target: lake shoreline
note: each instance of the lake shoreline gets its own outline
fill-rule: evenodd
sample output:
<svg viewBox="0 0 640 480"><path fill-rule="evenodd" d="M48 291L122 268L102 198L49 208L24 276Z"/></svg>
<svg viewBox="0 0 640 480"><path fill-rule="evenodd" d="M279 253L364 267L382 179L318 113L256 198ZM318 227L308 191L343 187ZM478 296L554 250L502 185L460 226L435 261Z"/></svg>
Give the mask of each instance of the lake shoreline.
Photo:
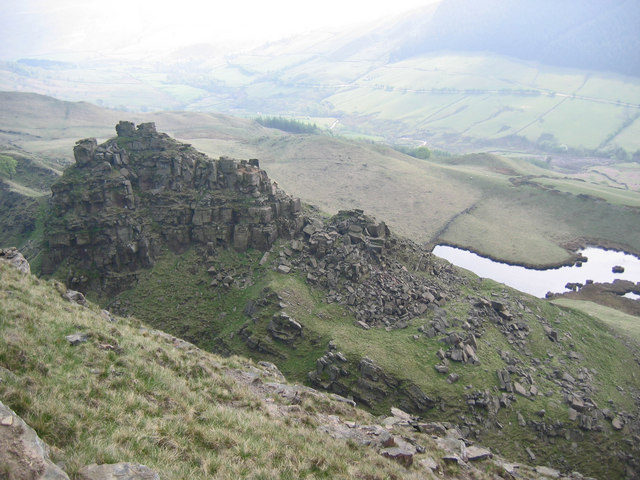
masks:
<svg viewBox="0 0 640 480"><path fill-rule="evenodd" d="M485 257L475 252L450 245L443 244L433 247L432 254L446 260L460 268L468 270L482 278L487 278L540 298L548 298L554 294L560 294L594 284L607 284L618 280L640 285L640 257L620 250L589 246L572 254L574 260L563 265L544 268L534 268L497 261L489 257Z"/></svg>
<svg viewBox="0 0 640 480"><path fill-rule="evenodd" d="M626 313L633 316L640 317L640 301L625 297L624 293L631 293L640 292L640 282L634 285L632 282L620 281L615 281L611 283L596 283L584 286L576 291L571 291L563 293L555 293L547 299L551 301L561 299L565 299L592 302Z"/></svg>
<svg viewBox="0 0 640 480"><path fill-rule="evenodd" d="M500 264L517 267L522 267L527 269L541 271L558 269L564 267L568 267L576 265L583 257L577 252L590 248L596 248L601 250L618 252L633 256L640 259L640 252L617 243L604 241L598 242L583 240L585 241L576 241L561 245L567 252L569 256L566 261L558 263L542 263L512 262L505 260L472 248L451 242L443 241L436 244L431 244L431 254L436 247L444 246L466 251Z"/></svg>

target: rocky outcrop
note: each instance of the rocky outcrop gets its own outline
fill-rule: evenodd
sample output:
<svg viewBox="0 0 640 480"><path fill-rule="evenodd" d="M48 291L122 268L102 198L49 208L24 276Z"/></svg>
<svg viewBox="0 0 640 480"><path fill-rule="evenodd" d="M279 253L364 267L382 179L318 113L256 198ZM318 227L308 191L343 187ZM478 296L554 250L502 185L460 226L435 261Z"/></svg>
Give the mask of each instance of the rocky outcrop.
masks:
<svg viewBox="0 0 640 480"><path fill-rule="evenodd" d="M130 122L120 122L116 127L118 136L99 146L95 139L79 140L74 149L75 165L66 170L62 178L52 186L51 213L45 226L45 243L47 249L42 272L49 275L64 263L69 266L68 284L79 290L97 288L113 292L127 288L135 278L139 269L150 267L164 247L179 253L198 243L211 249L231 247L241 252L249 248L268 250L277 238L292 238L302 227L300 200L286 195L273 184L256 160L238 162L228 158L213 160L189 146L156 131L154 124L148 123L137 126Z"/></svg>
<svg viewBox="0 0 640 480"><path fill-rule="evenodd" d="M336 350L330 345L330 350L316 361L316 369L308 373L308 379L313 386L354 399L356 403L372 408L378 405L392 402L411 412L420 413L426 412L433 407L434 401L430 398L414 383L399 379L387 373L371 359L365 357L356 362L350 362L344 354Z"/></svg>
<svg viewBox="0 0 640 480"><path fill-rule="evenodd" d="M0 245L4 246L13 245L20 245L22 249L24 247L21 243L26 238L32 235L36 227L39 210L38 197L33 197L19 192L15 187L4 181L0 177Z"/></svg>
<svg viewBox="0 0 640 480"><path fill-rule="evenodd" d="M430 266L430 253L415 244L392 235L384 222L378 222L360 210L341 211L325 223L307 216L300 241L292 242L291 248L284 251L280 264L302 273L309 284L327 291L326 299L327 303L340 303L353 313L359 326L366 328L374 327L390 329L406 328L409 320L423 315L429 310L446 301L446 293L443 288L418 273L423 272ZM416 257L416 272L411 272L397 259L406 253Z"/></svg>
<svg viewBox="0 0 640 480"><path fill-rule="evenodd" d="M290 344L303 335L303 328L301 324L287 315L286 313L281 312L275 315L267 327L268 331L274 339Z"/></svg>

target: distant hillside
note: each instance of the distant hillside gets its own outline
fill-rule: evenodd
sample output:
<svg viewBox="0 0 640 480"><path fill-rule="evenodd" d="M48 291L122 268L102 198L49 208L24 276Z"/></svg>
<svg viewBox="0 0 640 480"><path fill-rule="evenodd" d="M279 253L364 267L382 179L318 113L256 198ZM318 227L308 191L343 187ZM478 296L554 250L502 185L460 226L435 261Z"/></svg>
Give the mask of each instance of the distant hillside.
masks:
<svg viewBox="0 0 640 480"><path fill-rule="evenodd" d="M501 260L523 264L548 265L566 262L571 255L567 252L585 241L640 253L639 197L632 180L639 177L637 164L596 169L592 172L568 175L540 167L521 159L504 166L505 157L475 156L416 159L385 146L328 135L291 134L262 126L252 120L212 113L168 112L135 115L104 109L85 103L64 102L40 95L16 93L0 93L0 144L8 143L0 152L18 160L11 190L32 197L46 191L55 178L34 166L43 165L59 170L73 161L73 146L78 139L89 137L107 139L113 135L113 125L123 118L130 118L137 122L155 122L159 129L213 157L256 158L284 190L332 214L341 209L361 208L386 221L393 230L420 242L443 242L471 249ZM16 228L6 229L0 242L4 246L23 246L26 222L11 222ZM3 206L17 219L26 217L11 209L7 201ZM583 115L580 128L587 128ZM35 219L28 224L35 227Z"/></svg>
<svg viewBox="0 0 640 480"><path fill-rule="evenodd" d="M636 76L640 75L640 37L637 32L640 25L640 4L634 0L571 0L560 2L549 0L526 1L518 0L443 0L434 16L429 15L422 28L394 54L395 59L402 59L426 53L444 50L457 51L487 51L527 60L532 60L551 65L621 73Z"/></svg>
<svg viewBox="0 0 640 480"><path fill-rule="evenodd" d="M636 26L640 24L640 9L632 0L550 2L480 0L476 2L446 0L346 32L315 32L263 45L251 51L228 50L220 57L221 45L200 45L164 51L157 57L120 56L115 42L108 58L62 62L52 53L39 56L25 51L22 57L1 54L8 50L23 51L34 39L15 42L25 34L12 19L0 19L0 27L9 22L6 42L0 48L0 90L32 91L66 100L80 100L131 112L170 110L220 112L252 118L257 116L280 117L317 125L338 134L413 146L426 142L430 148L466 153L482 150L534 153L543 157L569 151L578 156L596 156L629 160L640 150L640 41ZM112 125L119 120L112 118L103 124Z"/></svg>

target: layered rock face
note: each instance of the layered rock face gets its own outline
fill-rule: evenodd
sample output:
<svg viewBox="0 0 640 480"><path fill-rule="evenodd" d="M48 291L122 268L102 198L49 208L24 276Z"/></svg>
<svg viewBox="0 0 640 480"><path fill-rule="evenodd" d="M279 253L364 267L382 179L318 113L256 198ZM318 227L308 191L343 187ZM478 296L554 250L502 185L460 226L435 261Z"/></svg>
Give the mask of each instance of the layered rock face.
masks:
<svg viewBox="0 0 640 480"><path fill-rule="evenodd" d="M299 199L293 198L278 190L255 160L237 162L228 158L213 160L189 146L157 132L153 123L135 125L130 122L121 122L115 127L118 136L98 146L96 139L79 140L74 149L76 164L68 169L60 180L52 186L51 215L46 224L45 241L48 251L42 273L51 274L64 262L69 265L69 282L78 289L97 288L112 292L127 288L135 278L135 271L150 266L165 246L175 252L181 252L195 244L203 244L211 249L231 247L241 252L249 248L268 250L277 238L292 238L303 227Z"/></svg>

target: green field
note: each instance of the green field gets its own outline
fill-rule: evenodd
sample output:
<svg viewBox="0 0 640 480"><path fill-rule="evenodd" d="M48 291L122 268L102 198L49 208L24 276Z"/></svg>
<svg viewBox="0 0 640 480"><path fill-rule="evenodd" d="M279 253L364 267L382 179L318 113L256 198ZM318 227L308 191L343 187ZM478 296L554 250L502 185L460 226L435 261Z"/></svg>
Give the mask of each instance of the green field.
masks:
<svg viewBox="0 0 640 480"><path fill-rule="evenodd" d="M439 146L443 144L442 135L447 133L478 139L499 139L512 135L523 136L534 143L544 133L553 134L559 144L593 149L611 144L619 145L631 152L636 149L640 126L636 121L623 129L625 122L639 113L640 89L635 79L603 74L594 74L541 66L498 57L473 55L440 55L416 58L395 64L388 64L369 72L350 87L331 96L327 100L336 109L348 114L352 123L371 128L381 128L390 123L389 131L402 129L409 136L425 139Z"/></svg>
<svg viewBox="0 0 640 480"><path fill-rule="evenodd" d="M515 137L527 142L528 150L542 149L551 154L567 150L596 150L603 155L611 155L620 147L629 155L640 150L640 85L634 77L547 66L490 54L440 53L420 56L397 62L389 62L383 47L356 50L345 56L325 52L341 48L339 40L318 37L315 43L296 45L278 43L248 54L237 54L190 64L158 63L93 63L85 69L80 65L66 65L44 71L35 67L0 65L0 89L38 92L67 100L82 100L133 112L164 110L216 111L250 116L263 115L286 115L301 119L311 116L319 119L318 124L330 124L339 119L333 133L380 138L391 144L401 141L422 142L441 149L463 152L500 148L514 149L512 142ZM550 136L552 142L540 143L541 136Z"/></svg>

